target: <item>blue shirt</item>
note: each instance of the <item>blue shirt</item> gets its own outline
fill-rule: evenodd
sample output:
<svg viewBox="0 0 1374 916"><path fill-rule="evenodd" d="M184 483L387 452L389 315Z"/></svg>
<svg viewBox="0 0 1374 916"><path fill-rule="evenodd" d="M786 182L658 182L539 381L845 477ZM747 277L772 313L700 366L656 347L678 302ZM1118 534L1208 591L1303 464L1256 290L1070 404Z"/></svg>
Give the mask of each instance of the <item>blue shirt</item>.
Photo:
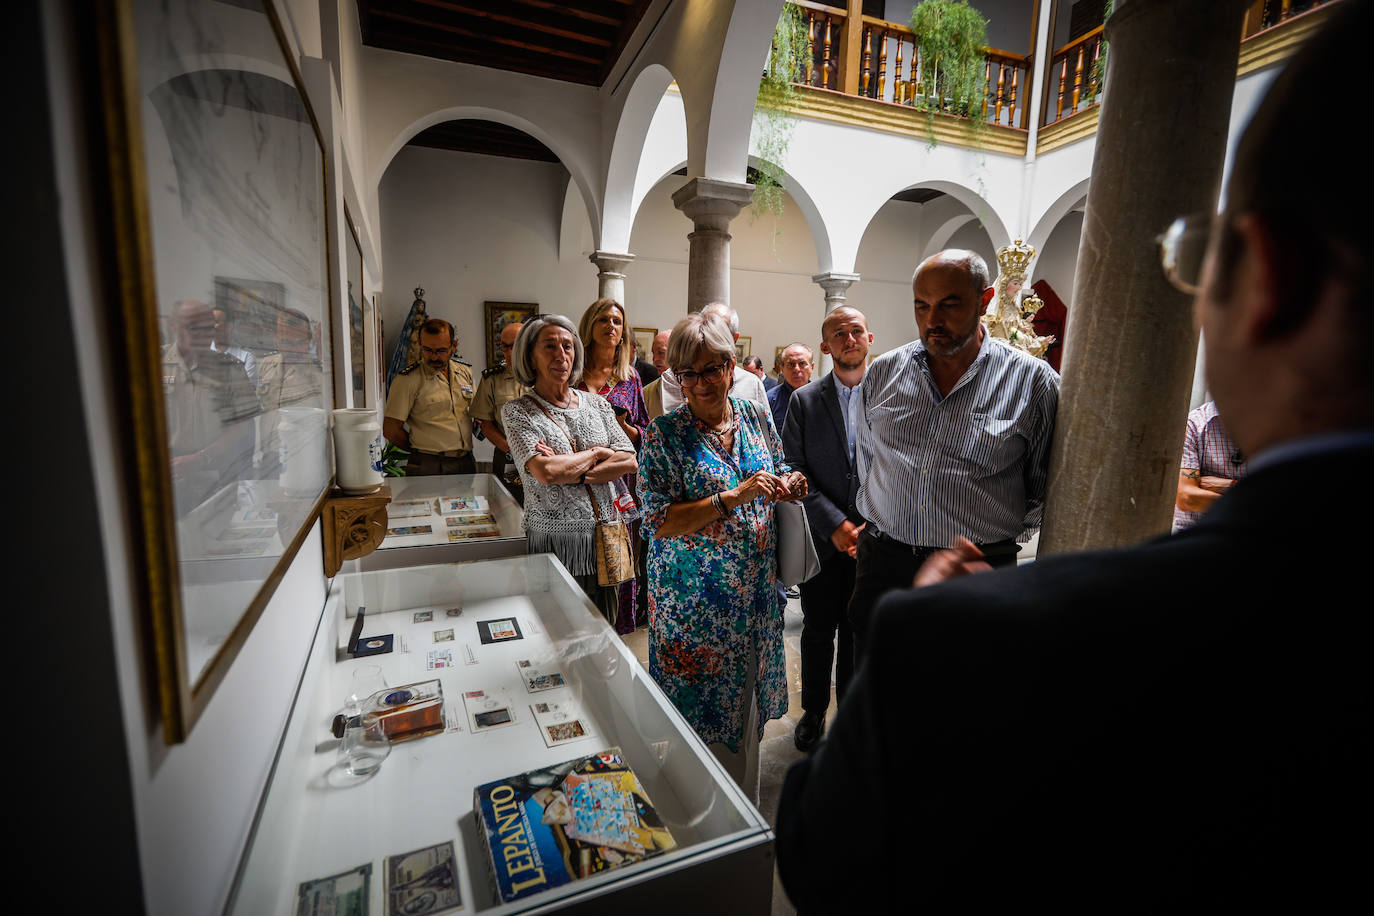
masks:
<svg viewBox="0 0 1374 916"><path fill-rule="evenodd" d="M844 385L836 375L835 384L844 417L848 454L852 464L855 457L856 427L858 415L862 412L862 380L851 388Z"/></svg>
<svg viewBox="0 0 1374 916"><path fill-rule="evenodd" d="M859 512L882 532L908 544L947 548L959 534L979 544L1014 538L1026 540L1041 521L1048 476L1048 460L1058 401L1059 375L1045 362L986 335L977 356L947 396L942 397L929 368L929 356L919 339L880 357L869 367L862 384L863 416L857 425L856 458L861 484L856 503Z"/></svg>

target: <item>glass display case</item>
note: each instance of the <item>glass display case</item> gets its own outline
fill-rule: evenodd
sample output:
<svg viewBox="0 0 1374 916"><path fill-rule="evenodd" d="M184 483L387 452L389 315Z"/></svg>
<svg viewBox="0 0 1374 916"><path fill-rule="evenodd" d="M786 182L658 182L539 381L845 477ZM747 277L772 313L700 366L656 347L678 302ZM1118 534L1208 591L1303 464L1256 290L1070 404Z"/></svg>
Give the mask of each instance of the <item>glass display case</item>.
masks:
<svg viewBox="0 0 1374 916"><path fill-rule="evenodd" d="M365 557L344 563L343 570L353 572L524 555L527 550L522 508L496 476L488 474L387 478L393 496L388 508L388 533L377 550Z"/></svg>
<svg viewBox="0 0 1374 916"><path fill-rule="evenodd" d="M767 824L554 557L539 555L341 575L335 578L236 883L229 911L236 914L331 912L334 905L372 914L448 912L455 892L466 912L522 913L565 912L768 912L772 890L772 832ZM581 876L502 903L473 793L481 786L612 749L634 773L655 826L672 836L657 853L640 858L581 842L560 842L565 863ZM437 680L444 699L436 734L391 744L379 767L367 775L350 775L349 754L359 742L338 740L330 730L351 694L377 689L385 700L409 685ZM439 901L392 895L391 886L419 880L410 867L421 852L451 844L458 873L451 889L438 881ZM384 643L388 635L393 649L385 654L352 658L348 647ZM544 714L551 709L568 712L576 727L551 728ZM353 642L359 607L365 608L361 632Z"/></svg>

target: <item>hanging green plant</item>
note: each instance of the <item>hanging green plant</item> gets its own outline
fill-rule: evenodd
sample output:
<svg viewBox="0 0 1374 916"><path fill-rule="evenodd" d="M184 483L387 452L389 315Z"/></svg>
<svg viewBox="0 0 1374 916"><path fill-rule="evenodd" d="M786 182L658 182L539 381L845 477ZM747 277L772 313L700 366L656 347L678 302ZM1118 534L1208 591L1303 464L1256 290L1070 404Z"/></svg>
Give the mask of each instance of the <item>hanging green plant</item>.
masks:
<svg viewBox="0 0 1374 916"><path fill-rule="evenodd" d="M759 162L753 195L752 209L756 216L766 212L780 217L783 205L782 171L779 163L784 161L796 121L791 109L795 93L793 82L802 71L809 49L806 25L800 9L790 1L783 5L774 34L769 58L757 92L753 138Z"/></svg>
<svg viewBox="0 0 1374 916"><path fill-rule="evenodd" d="M976 138L985 126L982 109L986 94L985 71L986 20L964 0L924 0L913 9L910 24L919 53L918 91L912 103L928 114L928 138L934 146L934 114L940 112L968 118Z"/></svg>

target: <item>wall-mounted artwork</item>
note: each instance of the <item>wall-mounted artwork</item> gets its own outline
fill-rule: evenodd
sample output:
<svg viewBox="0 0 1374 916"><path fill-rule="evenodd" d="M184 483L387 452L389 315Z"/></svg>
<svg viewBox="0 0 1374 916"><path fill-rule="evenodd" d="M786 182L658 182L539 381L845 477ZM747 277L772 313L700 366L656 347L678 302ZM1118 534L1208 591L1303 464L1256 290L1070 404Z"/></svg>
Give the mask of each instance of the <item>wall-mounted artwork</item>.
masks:
<svg viewBox="0 0 1374 916"><path fill-rule="evenodd" d="M485 325L486 366L490 367L498 365L502 360L500 345L500 332L507 324L518 322L522 323L536 314L537 303L523 303L488 301L484 303Z"/></svg>
<svg viewBox="0 0 1374 916"><path fill-rule="evenodd" d="M231 665L313 524L331 481L328 419L333 403L328 218L323 140L273 8L251 1L187 0L173 4L102 2L92 13L102 19L102 71L115 258L121 281L119 325L124 338L128 389L119 393L127 414L140 499L134 500L149 639L165 736L169 744L184 740Z"/></svg>
<svg viewBox="0 0 1374 916"><path fill-rule="evenodd" d="M634 327L633 333L637 348L638 358L651 362L652 341L659 332L657 328Z"/></svg>
<svg viewBox="0 0 1374 916"><path fill-rule="evenodd" d="M743 359L752 353L752 340L751 336L741 335L736 342L736 359L737 363L742 363Z"/></svg>

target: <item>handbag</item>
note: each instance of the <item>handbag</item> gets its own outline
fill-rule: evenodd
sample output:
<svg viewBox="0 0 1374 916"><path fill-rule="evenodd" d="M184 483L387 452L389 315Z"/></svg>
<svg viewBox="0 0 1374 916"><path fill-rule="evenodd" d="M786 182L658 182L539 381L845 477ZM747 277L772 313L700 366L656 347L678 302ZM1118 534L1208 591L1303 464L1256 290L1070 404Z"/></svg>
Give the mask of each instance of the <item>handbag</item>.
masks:
<svg viewBox="0 0 1374 916"><path fill-rule="evenodd" d="M780 502L774 504L774 516L777 527L776 561L779 581L786 587L797 586L815 576L820 570L820 560L813 541L805 508L801 502ZM767 426L762 407L755 402L750 401L761 424Z"/></svg>
<svg viewBox="0 0 1374 916"><path fill-rule="evenodd" d="M617 586L635 577L634 553L632 549L628 527L619 518L613 522L601 522L599 506L591 486L584 483L591 501L596 519L594 534L598 584L602 586Z"/></svg>
<svg viewBox="0 0 1374 916"><path fill-rule="evenodd" d="M617 586L634 578L636 574L633 552L628 527L618 518L612 522L603 522L597 499L591 485L584 483L593 508L594 518L594 544L598 585L605 587ZM570 433L534 398L528 398L565 436L573 452L578 451Z"/></svg>
<svg viewBox="0 0 1374 916"><path fill-rule="evenodd" d="M778 579L787 587L797 586L815 576L820 570L820 562L812 537L804 505L799 502L778 502L773 507L778 529L777 548Z"/></svg>

